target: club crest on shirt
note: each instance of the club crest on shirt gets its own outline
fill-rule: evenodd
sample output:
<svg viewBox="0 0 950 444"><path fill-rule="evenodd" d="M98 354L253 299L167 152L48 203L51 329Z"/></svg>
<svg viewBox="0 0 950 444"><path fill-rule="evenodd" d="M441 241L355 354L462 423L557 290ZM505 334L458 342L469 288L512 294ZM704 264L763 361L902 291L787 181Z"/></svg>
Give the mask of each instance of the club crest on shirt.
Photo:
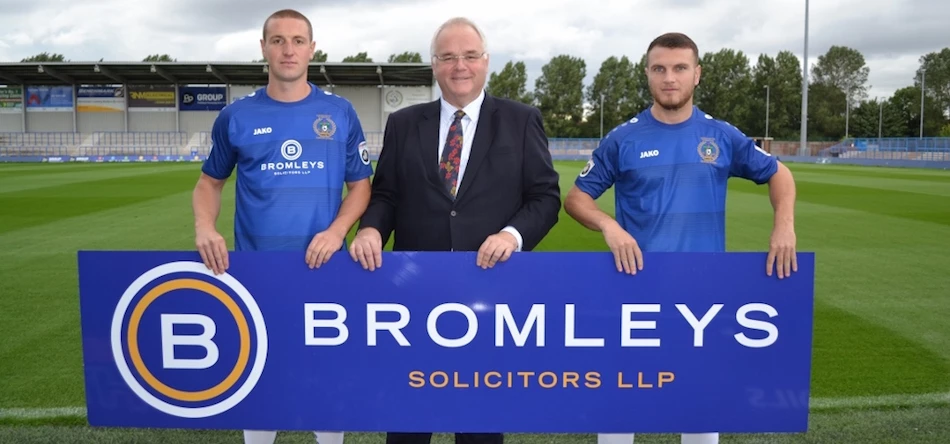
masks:
<svg viewBox="0 0 950 444"><path fill-rule="evenodd" d="M336 131L336 125L329 115L318 115L313 124L313 128L319 139L332 139L332 137Z"/></svg>
<svg viewBox="0 0 950 444"><path fill-rule="evenodd" d="M715 138L711 138L703 137L697 148L699 155L704 163L715 163L718 158L720 153L720 149L716 143Z"/></svg>
<svg viewBox="0 0 950 444"><path fill-rule="evenodd" d="M583 169L580 173L579 177L586 177L592 169L594 167L594 163L593 158L589 159L587 163Z"/></svg>

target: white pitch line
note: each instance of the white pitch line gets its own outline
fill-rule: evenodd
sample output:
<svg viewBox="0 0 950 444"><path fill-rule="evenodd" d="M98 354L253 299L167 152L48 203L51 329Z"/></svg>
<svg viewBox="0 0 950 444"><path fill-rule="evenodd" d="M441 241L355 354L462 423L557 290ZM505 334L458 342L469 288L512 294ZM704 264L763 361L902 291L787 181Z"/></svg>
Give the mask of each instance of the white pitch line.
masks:
<svg viewBox="0 0 950 444"><path fill-rule="evenodd" d="M810 401L810 410L817 411L832 409L840 409L899 406L915 406L939 404L950 404L950 392L911 395L890 395L861 397L815 398ZM0 419L17 419L21 420L66 417L86 417L86 407L61 407L59 408L0 408Z"/></svg>
<svg viewBox="0 0 950 444"><path fill-rule="evenodd" d="M878 407L901 406L912 406L950 403L950 392L943 392L941 393L932 393L913 395L890 395L859 397L817 398L811 400L810 405L811 409L818 410L840 408L855 408Z"/></svg>
<svg viewBox="0 0 950 444"><path fill-rule="evenodd" d="M63 417L86 417L86 407L60 407L58 408L16 408L0 409L0 419L39 419Z"/></svg>

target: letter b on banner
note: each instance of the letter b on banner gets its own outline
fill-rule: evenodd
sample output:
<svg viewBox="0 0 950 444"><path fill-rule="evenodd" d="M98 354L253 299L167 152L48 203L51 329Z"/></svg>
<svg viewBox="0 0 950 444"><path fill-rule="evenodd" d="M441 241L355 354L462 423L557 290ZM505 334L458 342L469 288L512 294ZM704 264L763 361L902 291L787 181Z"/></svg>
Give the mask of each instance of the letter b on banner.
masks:
<svg viewBox="0 0 950 444"><path fill-rule="evenodd" d="M163 360L163 368L168 369L206 369L211 367L218 361L219 353L218 347L213 341L216 330L216 325L210 317L202 315L188 314L161 314L161 329ZM193 346L202 347L205 352L205 357L199 359L187 358L175 358L175 346ZM175 325L193 325L202 327L202 332L197 335L175 334Z"/></svg>

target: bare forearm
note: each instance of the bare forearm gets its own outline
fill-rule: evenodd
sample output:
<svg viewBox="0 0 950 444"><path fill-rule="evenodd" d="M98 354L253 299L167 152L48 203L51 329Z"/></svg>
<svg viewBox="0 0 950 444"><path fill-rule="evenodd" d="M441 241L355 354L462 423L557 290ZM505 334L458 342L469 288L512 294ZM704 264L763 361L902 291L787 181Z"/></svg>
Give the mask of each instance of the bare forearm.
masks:
<svg viewBox="0 0 950 444"><path fill-rule="evenodd" d="M796 188L793 176L788 168L780 162L778 170L769 182L769 191L770 199L774 212L774 223L777 228L794 228L794 211L796 196Z"/></svg>
<svg viewBox="0 0 950 444"><path fill-rule="evenodd" d="M615 223L614 219L599 208L593 198L574 186L569 192L564 202L565 211L572 217L588 229L596 231L603 231L606 224Z"/></svg>
<svg viewBox="0 0 950 444"><path fill-rule="evenodd" d="M196 228L203 227L214 227L220 212L221 202L221 189L209 181L201 179L196 186L193 193L193 209Z"/></svg>
<svg viewBox="0 0 950 444"><path fill-rule="evenodd" d="M368 179L359 182L352 186L348 191L346 196L343 200L337 216L328 229L337 233L342 237L346 236L350 229L359 219L365 211L369 203L371 194L371 187Z"/></svg>

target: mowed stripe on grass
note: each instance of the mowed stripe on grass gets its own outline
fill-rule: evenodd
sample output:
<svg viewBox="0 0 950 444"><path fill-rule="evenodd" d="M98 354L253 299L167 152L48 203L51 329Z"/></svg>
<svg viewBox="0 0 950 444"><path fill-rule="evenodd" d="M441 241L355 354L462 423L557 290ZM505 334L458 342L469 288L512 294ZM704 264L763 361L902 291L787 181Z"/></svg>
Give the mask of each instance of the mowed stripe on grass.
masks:
<svg viewBox="0 0 950 444"><path fill-rule="evenodd" d="M47 206L34 221L25 225L7 210L0 214L0 273L10 277L0 281L0 301L0 388L0 408L48 408L83 405L82 372L74 253L80 249L192 249L194 244L189 194L197 176L197 163L190 168L181 165L149 166L168 169L158 173L111 178L102 165L36 166L19 180L45 182L58 171L72 175L92 171L88 179L65 186L36 187L22 193L0 193L0 205L7 209L5 199L18 199L18 205ZM937 217L911 218L856 207L844 193L819 194L836 185L808 183L807 177L801 181L797 225L800 250L818 252L818 264L813 395L824 398L940 393L949 387L948 358L933 349L950 335L950 327L937 316L947 311L948 303L940 295L940 276L930 274L949 265L945 256L938 256L934 241L950 234L934 208L914 208ZM765 250L771 228L771 211L765 189L735 179L731 185L728 229L730 250ZM606 250L601 234L584 229L562 212L560 222L537 250L542 251ZM566 193L584 162L559 162L562 190ZM222 233L230 241L234 191L229 186L221 216ZM879 232L910 223L915 229L902 231L902 242L868 242L880 237ZM882 207L906 203L906 193L890 193L875 203ZM613 212L612 191L598 201L607 212ZM908 179L918 181L945 177L939 174L910 174ZM792 165L795 171L821 172L820 167ZM131 164L112 167L117 174L127 173ZM54 193L53 200L44 200L43 190ZM87 200L71 209L73 198ZM922 257L919 248L907 252L908 244L924 248ZM908 291L902 302L893 293ZM934 187L947 186L948 182L937 179ZM838 168L827 170L839 181ZM0 165L0 177L6 177L6 165ZM882 272L897 268L901 273ZM894 261L885 267L884 258Z"/></svg>
<svg viewBox="0 0 950 444"><path fill-rule="evenodd" d="M851 187L852 194L841 193L834 185L818 185L803 177L798 179L799 193L796 222L799 249L817 253L814 381L816 394L849 396L865 390L865 395L881 395L900 386L902 390L891 393L923 393L937 386L950 388L950 325L945 320L950 314L950 279L945 271L950 265L943 239L950 238L950 229L945 222L950 212L950 205L940 207L944 198L904 192L879 193L875 190ZM730 249L744 249L758 242L763 249L771 230L771 214L745 210L743 202L757 198L762 205L768 206L767 188L741 182L733 183L729 213L747 222L730 227ZM902 205L915 201L923 209L907 214L881 210ZM936 181L931 188L950 194L950 182ZM822 171L820 166L793 164L793 170ZM847 387L846 393L830 393L823 390ZM869 334L867 327L879 330L878 334ZM918 179L927 175L907 174ZM896 363L904 359L913 365ZM848 316L853 322L841 322Z"/></svg>

